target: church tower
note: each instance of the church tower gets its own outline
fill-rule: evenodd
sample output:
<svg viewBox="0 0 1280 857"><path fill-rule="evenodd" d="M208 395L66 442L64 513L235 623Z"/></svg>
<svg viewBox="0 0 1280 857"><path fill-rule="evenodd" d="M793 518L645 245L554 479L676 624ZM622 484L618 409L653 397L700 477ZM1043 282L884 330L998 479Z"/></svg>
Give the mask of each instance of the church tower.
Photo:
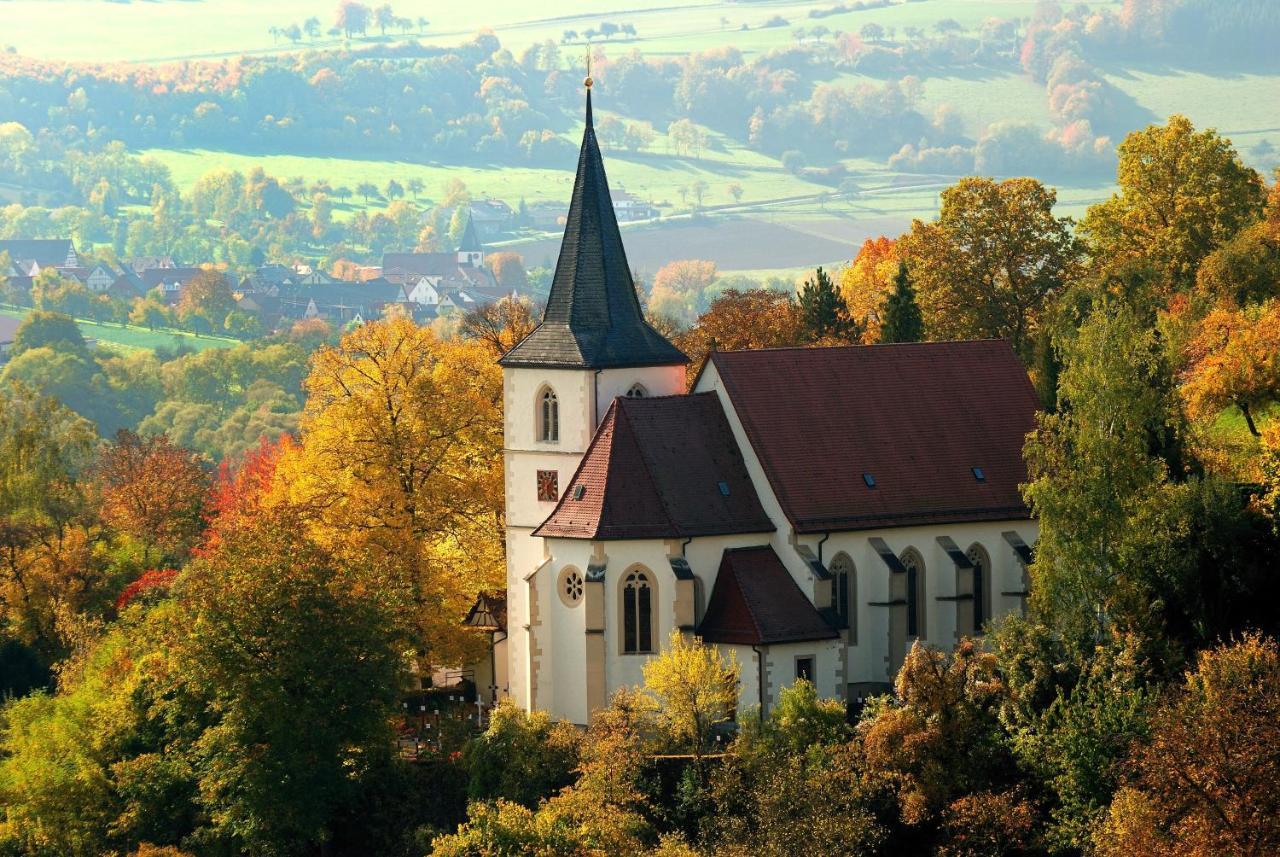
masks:
<svg viewBox="0 0 1280 857"><path fill-rule="evenodd" d="M504 376L504 443L508 616L508 694L525 709L539 707L537 675L539 659L536 630L540 620L537 599L527 581L547 558L543 539L531 535L553 510L561 489L569 483L610 403L617 397L682 394L688 358L645 321L624 250L593 125L589 76L584 134L560 253L541 325L499 360Z"/></svg>
<svg viewBox="0 0 1280 857"><path fill-rule="evenodd" d="M474 219L469 211L467 223L456 251L458 264L479 268L483 262L483 247L480 241L474 225Z"/></svg>

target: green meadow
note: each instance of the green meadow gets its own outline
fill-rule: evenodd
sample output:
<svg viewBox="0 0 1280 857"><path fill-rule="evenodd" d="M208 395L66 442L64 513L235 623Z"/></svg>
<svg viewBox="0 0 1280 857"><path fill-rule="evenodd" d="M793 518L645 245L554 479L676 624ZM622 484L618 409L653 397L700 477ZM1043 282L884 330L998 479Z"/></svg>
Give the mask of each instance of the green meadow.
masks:
<svg viewBox="0 0 1280 857"><path fill-rule="evenodd" d="M232 338L203 335L199 336L188 332L172 330L151 330L145 327L97 322L85 319L75 319L85 339L92 339L113 350L131 351L136 350L153 350L157 348L175 348L180 345L192 350L201 351L216 348L225 348L237 345L240 341ZM0 308L0 315L22 319L29 311L6 309Z"/></svg>

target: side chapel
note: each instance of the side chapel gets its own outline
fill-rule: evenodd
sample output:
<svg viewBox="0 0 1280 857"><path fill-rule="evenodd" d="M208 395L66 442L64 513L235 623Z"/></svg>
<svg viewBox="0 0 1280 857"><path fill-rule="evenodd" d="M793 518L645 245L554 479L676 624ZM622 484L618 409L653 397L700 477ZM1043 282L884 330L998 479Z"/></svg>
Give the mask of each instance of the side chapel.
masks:
<svg viewBox="0 0 1280 857"><path fill-rule="evenodd" d="M542 324L500 359L504 374L507 583L505 638L494 653L497 694L584 725L618 687L642 683L642 667L675 629L735 652L742 667L740 706L772 707L782 689L801 676L812 681L822 695L854 701L886 691L914 640L946 649L993 617L1025 608L1028 563L1038 530L1017 489L1026 476L1021 451L1038 405L1026 372L1003 340L715 352L686 394L686 356L644 320L623 246L593 125L588 87L585 129L563 241Z"/></svg>

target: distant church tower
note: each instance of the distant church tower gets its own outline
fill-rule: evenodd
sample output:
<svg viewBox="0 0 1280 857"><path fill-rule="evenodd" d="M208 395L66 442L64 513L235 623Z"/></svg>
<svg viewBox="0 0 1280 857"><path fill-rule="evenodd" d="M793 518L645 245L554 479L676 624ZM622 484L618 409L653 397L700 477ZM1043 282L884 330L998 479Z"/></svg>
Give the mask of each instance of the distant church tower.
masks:
<svg viewBox="0 0 1280 857"><path fill-rule="evenodd" d="M539 605L527 580L547 558L543 539L531 534L553 510L561 489L572 478L604 414L615 397L683 394L688 358L645 321L626 258L593 125L590 86L588 76L585 127L565 232L542 323L499 361L504 371L504 431L508 620L508 694L525 709L538 707L538 664L542 654L530 645L530 627L540 624Z"/></svg>
<svg viewBox="0 0 1280 857"><path fill-rule="evenodd" d="M469 213L467 223L458 245L457 251L457 260L459 265L468 265L472 267L480 267L483 262L483 248L475 229L473 217Z"/></svg>

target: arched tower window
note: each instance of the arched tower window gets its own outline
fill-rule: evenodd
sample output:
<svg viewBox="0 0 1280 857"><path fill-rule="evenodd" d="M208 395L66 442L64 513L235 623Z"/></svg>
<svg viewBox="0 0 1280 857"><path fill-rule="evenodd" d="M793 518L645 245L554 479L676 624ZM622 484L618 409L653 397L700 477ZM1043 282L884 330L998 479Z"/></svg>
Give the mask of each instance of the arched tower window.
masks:
<svg viewBox="0 0 1280 857"><path fill-rule="evenodd" d="M830 567L832 590L832 606L838 627L849 629L849 643L856 644L857 622L857 591L856 572L853 562L846 553L839 553L832 561Z"/></svg>
<svg viewBox="0 0 1280 857"><path fill-rule="evenodd" d="M538 437L541 442L559 442L559 423L558 400L553 390L548 387L544 387L538 398Z"/></svg>
<svg viewBox="0 0 1280 857"><path fill-rule="evenodd" d="M911 637L926 638L925 588L925 569L923 560L915 549L910 549L901 556L902 565L906 568L907 636Z"/></svg>
<svg viewBox="0 0 1280 857"><path fill-rule="evenodd" d="M626 398L644 398L649 396L647 389L641 384L637 382L632 385L628 390L626 394Z"/></svg>
<svg viewBox="0 0 1280 857"><path fill-rule="evenodd" d="M622 650L625 654L653 652L653 619L652 615L654 599L653 587L651 579L645 570L637 568L627 573L624 579L622 588L623 638Z"/></svg>
<svg viewBox="0 0 1280 857"><path fill-rule="evenodd" d="M973 565L971 576L971 586L973 610L973 634L982 634L983 625L992 618L991 611L992 567L989 555L981 545L974 543L967 552L967 556Z"/></svg>

